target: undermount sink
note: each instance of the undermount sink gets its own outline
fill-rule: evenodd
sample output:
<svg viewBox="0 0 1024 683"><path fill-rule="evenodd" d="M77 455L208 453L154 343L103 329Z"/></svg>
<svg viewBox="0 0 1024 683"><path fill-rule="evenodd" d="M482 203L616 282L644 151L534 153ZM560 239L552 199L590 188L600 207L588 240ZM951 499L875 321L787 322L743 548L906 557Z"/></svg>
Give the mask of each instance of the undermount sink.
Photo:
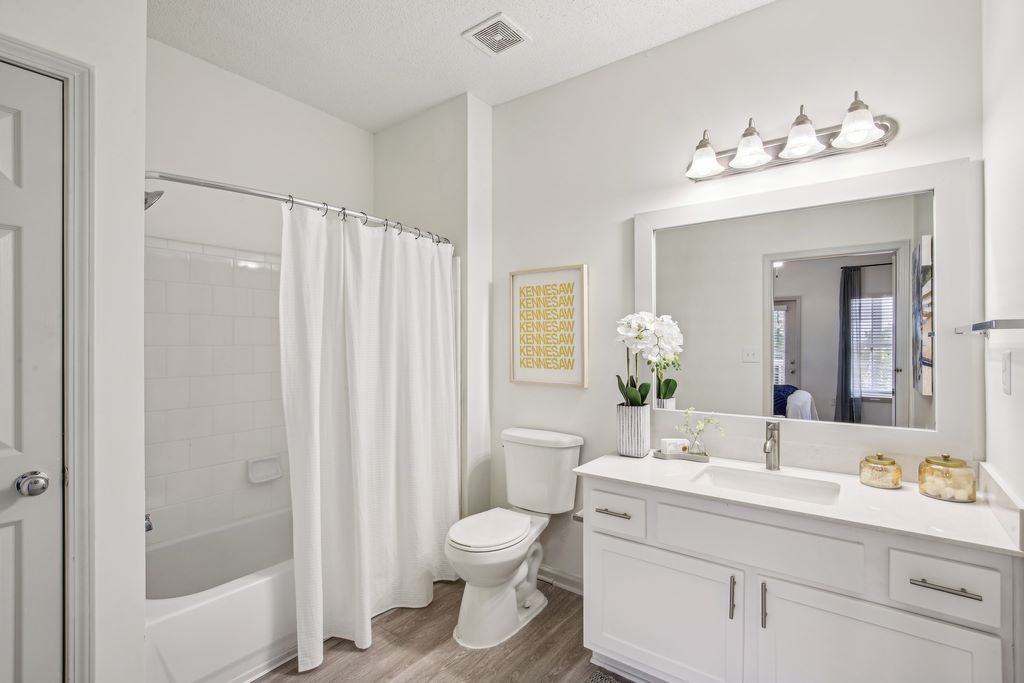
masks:
<svg viewBox="0 0 1024 683"><path fill-rule="evenodd" d="M710 466L703 469L693 481L724 489L729 489L825 505L835 504L841 488L838 483L815 479L790 476L773 472L762 472L715 466Z"/></svg>

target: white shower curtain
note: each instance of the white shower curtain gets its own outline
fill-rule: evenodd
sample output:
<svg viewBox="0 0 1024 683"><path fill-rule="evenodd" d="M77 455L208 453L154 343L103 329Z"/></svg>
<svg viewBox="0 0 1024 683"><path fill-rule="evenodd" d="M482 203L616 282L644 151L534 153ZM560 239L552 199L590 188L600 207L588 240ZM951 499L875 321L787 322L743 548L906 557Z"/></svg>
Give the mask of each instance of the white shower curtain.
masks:
<svg viewBox="0 0 1024 683"><path fill-rule="evenodd" d="M323 217L316 210L284 207L280 308L283 392L292 492L299 671L315 668L323 661L323 640L330 637L349 639L362 649L371 645L371 616L396 606L421 607L431 602L433 580L457 578L442 552L447 529L458 519L459 462L456 312L452 246L360 224L358 217L342 221L334 211Z"/></svg>

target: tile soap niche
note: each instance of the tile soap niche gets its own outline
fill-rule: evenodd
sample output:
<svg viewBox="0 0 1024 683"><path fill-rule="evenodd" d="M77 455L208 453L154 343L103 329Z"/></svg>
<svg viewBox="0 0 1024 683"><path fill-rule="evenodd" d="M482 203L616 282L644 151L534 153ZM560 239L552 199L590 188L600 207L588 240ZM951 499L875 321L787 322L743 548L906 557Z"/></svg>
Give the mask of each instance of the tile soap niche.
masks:
<svg viewBox="0 0 1024 683"><path fill-rule="evenodd" d="M248 460L248 477L250 482L254 484L266 483L280 478L282 475L282 470L280 459L276 456L262 457Z"/></svg>

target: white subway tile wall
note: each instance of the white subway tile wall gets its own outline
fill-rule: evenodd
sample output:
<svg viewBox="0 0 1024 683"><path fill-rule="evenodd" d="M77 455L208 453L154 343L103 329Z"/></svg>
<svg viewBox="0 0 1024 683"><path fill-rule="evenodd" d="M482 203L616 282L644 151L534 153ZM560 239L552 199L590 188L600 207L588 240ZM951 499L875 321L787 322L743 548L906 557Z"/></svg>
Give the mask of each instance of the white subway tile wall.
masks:
<svg viewBox="0 0 1024 683"><path fill-rule="evenodd" d="M155 529L147 534L147 543L152 544L207 531L243 518L290 506L287 455L281 395L278 314L279 256L155 238L146 238L145 329L146 488L147 510L152 516ZM247 461L270 456L279 457L285 474L280 479L258 484L249 483Z"/></svg>

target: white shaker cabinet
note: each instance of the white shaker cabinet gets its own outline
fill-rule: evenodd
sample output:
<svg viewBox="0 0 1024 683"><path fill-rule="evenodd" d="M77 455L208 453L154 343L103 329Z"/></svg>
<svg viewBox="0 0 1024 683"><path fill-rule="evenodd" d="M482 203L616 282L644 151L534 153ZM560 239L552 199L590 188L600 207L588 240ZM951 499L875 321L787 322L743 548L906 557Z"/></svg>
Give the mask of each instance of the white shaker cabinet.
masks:
<svg viewBox="0 0 1024 683"><path fill-rule="evenodd" d="M1011 556L746 506L650 487L584 476L584 578L585 642L598 664L636 681L680 683L904 683L1009 683L1014 681L1013 573L1021 571Z"/></svg>
<svg viewBox="0 0 1024 683"><path fill-rule="evenodd" d="M693 683L741 683L743 679L743 574L735 569L601 534L596 534L588 541L591 561L588 565L587 590L601 596L601 600L588 603L585 626L588 637L594 644L650 663L659 670Z"/></svg>
<svg viewBox="0 0 1024 683"><path fill-rule="evenodd" d="M757 660L758 682L763 683L862 683L907 683L912 680L931 683L976 683L1001 681L1000 658L1001 643L997 637L891 608L784 581L762 579L765 597L765 619L758 632Z"/></svg>

